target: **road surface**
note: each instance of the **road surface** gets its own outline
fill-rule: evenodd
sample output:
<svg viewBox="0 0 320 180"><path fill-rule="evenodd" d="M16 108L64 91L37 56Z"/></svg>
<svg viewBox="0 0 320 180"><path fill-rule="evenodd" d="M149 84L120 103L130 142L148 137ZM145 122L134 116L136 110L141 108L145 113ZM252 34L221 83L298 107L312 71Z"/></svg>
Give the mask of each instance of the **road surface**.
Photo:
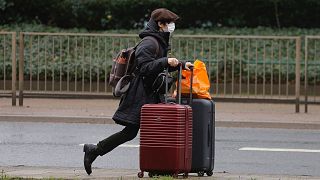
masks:
<svg viewBox="0 0 320 180"><path fill-rule="evenodd" d="M216 141L215 168L214 172L225 172L238 174L263 174L286 175L320 176L320 131L314 130L265 129L259 128L216 128ZM0 122L0 166L38 166L71 167L83 167L83 158L82 145L85 143L96 143L106 137L122 129L122 126L109 124L81 124L14 122ZM117 148L110 153L102 157L98 157L92 167L116 169L139 169L139 135L135 139Z"/></svg>

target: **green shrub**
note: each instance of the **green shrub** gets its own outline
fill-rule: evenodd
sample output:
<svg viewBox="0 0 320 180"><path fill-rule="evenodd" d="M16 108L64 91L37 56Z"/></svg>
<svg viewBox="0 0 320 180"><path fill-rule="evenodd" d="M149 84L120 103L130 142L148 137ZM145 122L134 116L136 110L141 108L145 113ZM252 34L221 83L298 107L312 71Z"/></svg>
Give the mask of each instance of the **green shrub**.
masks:
<svg viewBox="0 0 320 180"><path fill-rule="evenodd" d="M91 30L120 29L131 29L143 27L145 22L149 19L151 11L162 6L177 13L181 18L178 25L183 28L195 28L230 27L256 27L260 26L271 27L295 27L316 28L320 28L320 13L320 1L312 0L266 0L262 1L252 0L248 1L238 0L163 0L147 0L143 1L139 0L62 0L58 1L54 0L34 0L30 1L12 0L0 0L0 23L4 24L11 23L30 23L34 22L46 25L56 26L66 28L85 28Z"/></svg>

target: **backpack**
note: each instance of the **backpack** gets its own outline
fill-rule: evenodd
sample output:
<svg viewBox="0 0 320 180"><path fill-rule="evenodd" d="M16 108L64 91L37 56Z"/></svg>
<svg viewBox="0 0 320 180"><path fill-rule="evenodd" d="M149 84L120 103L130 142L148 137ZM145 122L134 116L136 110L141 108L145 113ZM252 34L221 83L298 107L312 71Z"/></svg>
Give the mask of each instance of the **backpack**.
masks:
<svg viewBox="0 0 320 180"><path fill-rule="evenodd" d="M156 55L158 54L160 49L158 41L153 37L151 36L146 36L135 46L134 47L130 47L126 49L122 49L113 60L113 63L112 68L110 74L109 85L113 87L113 96L118 97L125 93L126 93L129 88L130 84L130 81L135 77L135 73L138 69L136 60L135 55L135 51L138 45L145 39L149 39L153 41L157 46Z"/></svg>

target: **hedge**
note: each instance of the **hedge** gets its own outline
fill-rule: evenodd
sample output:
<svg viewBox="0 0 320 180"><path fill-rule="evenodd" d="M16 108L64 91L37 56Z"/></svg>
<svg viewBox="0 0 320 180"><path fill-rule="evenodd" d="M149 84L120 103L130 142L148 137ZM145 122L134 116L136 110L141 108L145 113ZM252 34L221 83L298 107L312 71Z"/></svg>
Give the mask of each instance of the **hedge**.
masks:
<svg viewBox="0 0 320 180"><path fill-rule="evenodd" d="M175 12L182 17L179 23L179 28L208 28L224 26L227 27L255 27L259 26L274 27L289 27L316 28L320 27L320 1L316 0L249 0L245 1L241 0L142 0L50 0L34 0L30 1L12 0L0 0L0 23L4 24L21 23L36 23L66 28L85 28L89 30L124 29L134 29L143 27L145 22L149 19L150 13L155 9L161 7L167 8Z"/></svg>

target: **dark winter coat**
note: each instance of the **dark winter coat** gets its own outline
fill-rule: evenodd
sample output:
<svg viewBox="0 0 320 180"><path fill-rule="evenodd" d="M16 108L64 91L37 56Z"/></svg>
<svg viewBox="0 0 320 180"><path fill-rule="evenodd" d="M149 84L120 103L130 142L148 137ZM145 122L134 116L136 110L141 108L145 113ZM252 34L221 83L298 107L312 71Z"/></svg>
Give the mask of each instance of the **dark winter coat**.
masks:
<svg viewBox="0 0 320 180"><path fill-rule="evenodd" d="M178 69L176 68L169 67L167 54L169 45L169 40L170 32L159 32L158 26L154 20L150 19L148 23L146 28L138 35L142 39L147 36L151 36L155 37L158 42L159 46L159 52L160 53L156 54L158 45L150 39L144 39L137 47L135 53L137 64L139 71L136 76L131 82L130 87L127 93L121 97L119 106L112 119L117 123L126 126L131 125L140 127L140 113L141 107L145 104L152 104L160 102L161 95L153 93L150 88L155 78L160 73L164 71L164 69L169 68L170 72Z"/></svg>

